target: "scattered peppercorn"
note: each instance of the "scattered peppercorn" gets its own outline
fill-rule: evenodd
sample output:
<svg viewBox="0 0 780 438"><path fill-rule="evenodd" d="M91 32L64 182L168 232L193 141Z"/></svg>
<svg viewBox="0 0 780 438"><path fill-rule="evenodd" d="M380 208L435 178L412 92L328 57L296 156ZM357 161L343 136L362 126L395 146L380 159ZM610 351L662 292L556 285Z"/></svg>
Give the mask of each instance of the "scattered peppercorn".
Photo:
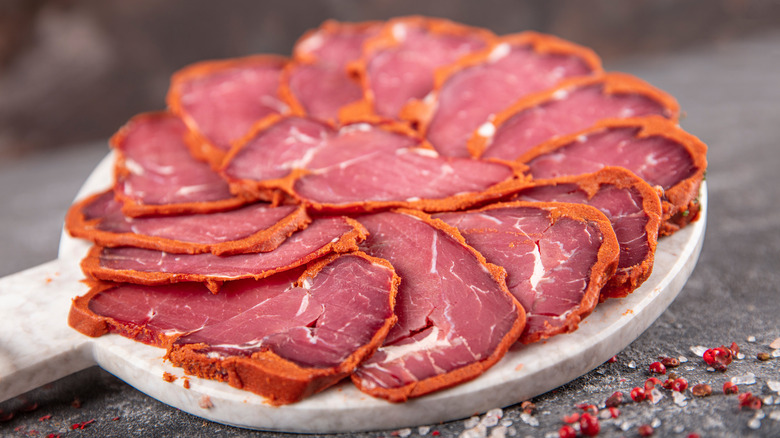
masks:
<svg viewBox="0 0 780 438"><path fill-rule="evenodd" d="M645 391L648 391L654 388L656 385L661 384L660 380L654 377L653 377L646 379L644 386Z"/></svg>
<svg viewBox="0 0 780 438"><path fill-rule="evenodd" d="M78 398L76 398L72 401L71 406L74 408L81 408L82 404L81 400Z"/></svg>
<svg viewBox="0 0 780 438"><path fill-rule="evenodd" d="M757 359L761 361L767 361L771 359L771 355L769 353L765 352L761 352L757 354Z"/></svg>
<svg viewBox="0 0 780 438"><path fill-rule="evenodd" d="M575 423L579 421L580 415L578 412L574 412L573 414L567 415L563 417L563 421L570 424Z"/></svg>
<svg viewBox="0 0 780 438"><path fill-rule="evenodd" d="M576 438L577 434L576 430L572 427L568 425L563 425L559 430L558 435L559 433L559 438Z"/></svg>
<svg viewBox="0 0 780 438"><path fill-rule="evenodd" d="M738 386L733 383L730 381L726 381L723 386L723 392L728 395L731 394L735 394L739 392Z"/></svg>
<svg viewBox="0 0 780 438"><path fill-rule="evenodd" d="M648 424L643 424L638 428L638 432L640 436L644 437L648 437L653 435L654 431L653 427Z"/></svg>
<svg viewBox="0 0 780 438"><path fill-rule="evenodd" d="M43 421L48 420L52 418L52 415L48 414L39 418L38 421L42 422Z"/></svg>
<svg viewBox="0 0 780 438"><path fill-rule="evenodd" d="M687 390L688 384L688 383L686 379L682 378L676 378L672 384L671 388L673 391L684 392L686 388Z"/></svg>
<svg viewBox="0 0 780 438"><path fill-rule="evenodd" d="M700 438L700 435L696 433L692 433L688 435L687 438Z"/></svg>
<svg viewBox="0 0 780 438"><path fill-rule="evenodd" d="M659 359L663 365L669 368L671 368L678 367L680 364L679 360L675 358L670 357L666 357L661 356Z"/></svg>
<svg viewBox="0 0 780 438"><path fill-rule="evenodd" d="M614 356L612 357L606 362L611 363L615 363L617 360L617 356Z"/></svg>
<svg viewBox="0 0 780 438"><path fill-rule="evenodd" d="M616 418L619 417L620 413L620 412L617 408L613 407L610 407L609 410L610 414L612 418Z"/></svg>
<svg viewBox="0 0 780 438"><path fill-rule="evenodd" d="M598 418L588 413L584 413L581 417L579 422L580 424L580 429L581 433L585 436L595 436L599 434L600 428Z"/></svg>
<svg viewBox="0 0 780 438"><path fill-rule="evenodd" d="M606 400L605 405L607 407L616 407L623 403L623 393L619 391L618 391L614 393Z"/></svg>
<svg viewBox="0 0 780 438"><path fill-rule="evenodd" d="M731 351L734 356L736 356L739 352L739 346L735 343L737 342L732 342L730 348Z"/></svg>
<svg viewBox="0 0 780 438"><path fill-rule="evenodd" d="M712 394L712 389L710 385L702 383L699 384L695 385L694 385L691 390L693 395L697 397L703 397L708 396Z"/></svg>
<svg viewBox="0 0 780 438"><path fill-rule="evenodd" d="M705 362L716 370L722 372L727 370L727 366L732 362L733 355L731 350L723 346L716 348L712 348L705 351L702 357Z"/></svg>
<svg viewBox="0 0 780 438"><path fill-rule="evenodd" d="M649 370L651 373L662 374L666 374L666 367L660 362L654 362L649 365Z"/></svg>
<svg viewBox="0 0 780 438"><path fill-rule="evenodd" d="M12 412L4 413L1 409L0 412L0 422L5 422L9 421L14 418L14 413Z"/></svg>
<svg viewBox="0 0 780 438"><path fill-rule="evenodd" d="M71 425L71 429L79 429L84 430L87 426L96 421L94 418L90 420L79 423L75 423Z"/></svg>
<svg viewBox="0 0 780 438"><path fill-rule="evenodd" d="M632 399L636 402L640 402L644 400L646 398L646 394L644 389L637 387L636 387L631 390L630 395Z"/></svg>
<svg viewBox="0 0 780 438"><path fill-rule="evenodd" d="M761 409L763 404L762 400L758 397L753 395L749 392L739 394L738 398L740 407L745 408L756 410Z"/></svg>
<svg viewBox="0 0 780 438"><path fill-rule="evenodd" d="M521 403L521 408L523 412L528 414L531 415L535 412L536 408L536 406L533 402L526 400Z"/></svg>

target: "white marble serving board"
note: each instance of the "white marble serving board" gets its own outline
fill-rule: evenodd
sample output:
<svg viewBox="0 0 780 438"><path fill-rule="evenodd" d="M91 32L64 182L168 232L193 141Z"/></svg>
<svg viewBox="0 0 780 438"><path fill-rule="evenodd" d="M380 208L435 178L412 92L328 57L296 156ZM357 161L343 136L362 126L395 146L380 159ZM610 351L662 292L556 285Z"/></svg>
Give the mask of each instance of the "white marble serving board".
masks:
<svg viewBox="0 0 780 438"><path fill-rule="evenodd" d="M184 373L163 360L164 350L135 342L117 335L89 338L68 327L66 321L71 298L87 293L78 264L89 245L63 234L58 260L0 279L0 402L51 381L96 364L152 397L197 416L218 422L242 427L278 431L320 433L392 429L430 424L463 418L495 408L509 406L553 389L590 371L620 351L641 334L663 312L679 293L696 264L704 236L707 208L707 191L704 185L701 192L702 214L698 221L672 236L661 239L656 252L654 272L642 286L627 298L613 299L599 305L576 332L510 351L498 364L473 381L401 404L394 404L362 394L347 381L298 403L273 408L261 397L219 382L189 377L190 389L183 388ZM113 156L109 154L88 179L78 197L102 190L110 185ZM163 380L165 371L180 378L170 383Z"/></svg>

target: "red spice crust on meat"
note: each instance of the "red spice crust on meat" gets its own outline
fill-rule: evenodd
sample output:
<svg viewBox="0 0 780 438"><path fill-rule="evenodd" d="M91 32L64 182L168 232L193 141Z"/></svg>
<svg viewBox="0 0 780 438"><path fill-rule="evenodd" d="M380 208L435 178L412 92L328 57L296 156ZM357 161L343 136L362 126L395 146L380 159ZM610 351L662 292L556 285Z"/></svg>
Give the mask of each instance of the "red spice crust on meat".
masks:
<svg viewBox="0 0 780 438"><path fill-rule="evenodd" d="M642 199L642 208L648 219L644 228L646 233L648 249L647 257L639 264L631 266L626 269L618 269L609 279L606 285L602 289L598 300L602 302L609 298L625 297L641 285L651 275L654 262L654 258L661 220L661 202L655 189L643 180L624 168L614 167L606 167L599 171L591 174L561 177L547 180L537 180L517 189L511 189L510 197L525 189L536 187L551 185L574 184L586 193L590 200L600 189L602 185L611 185L621 189L628 188L638 191Z"/></svg>
<svg viewBox="0 0 780 438"><path fill-rule="evenodd" d="M255 125L252 131L242 141L235 144L225 158L220 170L222 177L229 182L231 192L246 199L261 200L277 199L282 194L294 197L294 184L301 177L311 172L307 170L298 168L292 169L285 177L267 180L236 179L224 174L225 170L235 158L250 141L270 128L287 118L298 117L298 115L283 116L272 115ZM353 120L349 124L366 123L390 133L406 136L418 142L417 148L433 151L433 147L426 141L420 137L418 133L405 124L392 120L367 118L359 120ZM314 121L333 128L331 124L316 120ZM519 167L516 172L520 176L522 171Z"/></svg>
<svg viewBox="0 0 780 438"><path fill-rule="evenodd" d="M426 99L409 102L401 111L399 117L413 124L424 137L427 133L428 127L432 119L437 104L435 96L441 89L448 79L464 69L484 63L488 61L493 50L498 44L507 43L513 46L530 45L535 52L546 54L572 55L578 57L596 73L603 72L601 61L597 54L591 49L556 37L531 31L521 33L502 36L496 39L494 44L480 52L464 57L454 64L438 69L434 76L434 89L432 93L433 99Z"/></svg>
<svg viewBox="0 0 780 438"><path fill-rule="evenodd" d="M214 145L210 139L200 132L197 122L188 114L181 101L182 85L191 80L207 76L220 71L249 65L264 64L282 69L288 62L288 58L278 55L261 54L237 58L218 60L203 61L192 64L179 70L172 75L169 89L166 98L166 102L170 111L180 117L189 128L189 133L185 141L194 157L212 164L212 168L218 169L222 163L226 152ZM280 100L292 109L291 102L285 100L286 96L279 94ZM261 118L257 123L263 122ZM240 142L239 138L234 142Z"/></svg>
<svg viewBox="0 0 780 438"><path fill-rule="evenodd" d="M478 210L471 210L465 213L476 213L498 209L517 207L548 210L550 217L551 225L561 218L569 218L581 223L589 223L596 224L602 236L602 241L599 247L596 263L591 267L587 287L579 304L568 311L564 322L559 327L553 327L545 323L546 330L542 332L529 333L524 331L518 341L524 344L530 344L560 334L574 331L578 328L579 322L589 315L598 303L601 290L607 283L616 271L619 259L620 247L610 222L604 214L597 209L588 205L580 204L553 202L538 202L514 201L491 204Z"/></svg>
<svg viewBox="0 0 780 438"><path fill-rule="evenodd" d="M678 122L680 110L677 100L669 94L632 75L616 72L611 72L585 77L577 77L565 80L556 87L522 98L509 107L496 114L490 122L499 130L500 126L520 112L542 105L553 100L555 95L560 91L602 84L604 93L609 95L630 94L636 94L644 96L660 104L665 110L664 116L674 122ZM489 137L480 136L475 132L469 140L467 146L471 156L480 157L488 146Z"/></svg>
<svg viewBox="0 0 780 438"><path fill-rule="evenodd" d="M466 248L490 274L499 285L502 291L509 297L516 307L518 317L511 329L504 337L498 346L490 355L485 358L449 372L396 388L364 387L360 384L360 380L353 375L351 380L360 390L372 396L386 399L392 402L403 402L411 398L417 397L454 386L475 379L500 360L518 339L525 328L526 316L524 309L509 291L506 285L506 272L503 268L488 262L483 255L467 244L464 238L456 228L449 225L444 222L418 210L398 209L393 212L412 216L445 233Z"/></svg>
<svg viewBox="0 0 780 438"><path fill-rule="evenodd" d="M306 227L311 221L304 206L299 206L280 221L269 228L260 230L242 239L215 243L202 243L188 242L166 238L133 233L120 233L102 230L98 228L102 218L87 219L84 209L98 198L104 196L106 192L101 192L88 197L72 205L67 213L65 220L65 228L71 236L88 240L100 246L108 247L129 246L151 249L173 253L196 254L209 252L215 255L227 255L254 252L268 252L276 248L293 233Z"/></svg>
<svg viewBox="0 0 780 438"><path fill-rule="evenodd" d="M364 95L363 100L353 103L342 108L339 114L339 119L344 123L354 120L364 120L368 117L379 117L374 110L374 98L371 88L369 76L367 72L367 61L373 53L395 47L401 44L393 33L393 25L402 24L423 28L432 34L462 36L473 35L482 40L489 46L493 44L497 37L494 33L486 29L462 24L445 19L420 16L407 16L388 20L384 25L378 35L368 40L364 44L363 56L358 60L348 65L349 71L361 84Z"/></svg>
<svg viewBox="0 0 780 438"><path fill-rule="evenodd" d="M303 367L283 358L268 350L255 352L249 357L231 356L223 359L210 357L196 350L209 346L202 344L173 345L178 336L153 336L150 330L137 326L130 327L112 318L96 315L88 309L89 301L99 293L114 287L112 283L98 283L85 296L74 298L68 318L69 325L87 336L96 337L112 332L135 340L167 349L165 358L191 375L225 382L234 387L250 391L266 397L269 404L276 406L292 403L323 390L346 377L366 358L372 355L382 342L397 318L394 314L385 320L384 324L373 336L370 341L351 354L337 366L328 368ZM391 309L395 306L395 297L401 280L390 263L358 251L349 253L392 271L391 289L389 295L389 305ZM299 278L297 285L301 286L308 279L312 279L326 266L342 255L336 254L311 264Z"/></svg>
<svg viewBox="0 0 780 438"><path fill-rule="evenodd" d="M99 246L93 246L81 263L82 270L87 277L96 280L131 283L145 285L161 285L182 282L202 282L214 293L218 293L220 286L226 281L250 278L259 280L280 272L286 271L306 264L332 253L345 253L358 250L358 243L364 240L367 235L367 229L353 218L343 217L352 229L339 237L337 241L332 241L304 257L289 265L273 269L266 270L261 273L227 277L199 274L174 273L158 272L145 272L133 270L117 270L103 267L100 262L100 258L103 248Z"/></svg>
<svg viewBox="0 0 780 438"><path fill-rule="evenodd" d="M681 129L676 123L659 116L648 116L639 118L625 119L606 119L599 122L590 129L556 139L533 148L518 158L517 162L527 163L535 158L556 150L576 141L578 137L613 128L638 128L637 139L657 136L669 139L681 145L690 155L695 172L689 177L679 182L667 190L656 186L662 205L662 221L659 232L660 236L670 235L698 218L700 210L699 197L700 189L707 167L707 146L695 136Z"/></svg>
<svg viewBox="0 0 780 438"><path fill-rule="evenodd" d="M179 203L171 204L143 204L125 195L120 191L115 191L115 197L123 203L122 211L126 216L136 217L148 215L166 215L190 213L205 213L229 210L247 203L247 200L236 197L216 201ZM152 112L139 114L133 117L110 138L109 143L116 153L114 168L115 180L114 186L120 180L132 174L126 164L126 157L123 151L126 138L136 124L151 120L171 117L171 113L162 112Z"/></svg>

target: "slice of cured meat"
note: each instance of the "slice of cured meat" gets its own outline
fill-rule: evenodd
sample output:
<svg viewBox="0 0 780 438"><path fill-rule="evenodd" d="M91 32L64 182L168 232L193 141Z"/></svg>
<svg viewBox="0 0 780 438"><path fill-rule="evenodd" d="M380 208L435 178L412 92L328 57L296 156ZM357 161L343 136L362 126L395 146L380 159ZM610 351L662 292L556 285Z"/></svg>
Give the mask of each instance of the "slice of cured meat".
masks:
<svg viewBox="0 0 780 438"><path fill-rule="evenodd" d="M291 403L329 387L348 375L381 344L394 320L393 308L399 279L388 262L359 253L328 258L307 268L288 271L260 281L246 280L227 284L219 295L210 294L202 284L195 283L160 286L143 286L127 284L100 284L84 296L75 299L69 315L69 325L90 336L98 336L111 332L168 349L166 358L189 374L227 382L232 386L262 395L273 405Z"/></svg>
<svg viewBox="0 0 780 438"><path fill-rule="evenodd" d="M616 235L620 249L619 263L615 273L601 290L600 301L610 298L626 296L642 284L652 272L654 257L662 211L660 200L655 190L640 178L625 169L617 167L607 167L595 173L578 176L536 181L521 189L514 192L509 199L513 200L535 202L562 202L584 204L595 207L608 218Z"/></svg>
<svg viewBox="0 0 780 438"><path fill-rule="evenodd" d="M401 112L401 117L416 123L437 151L446 156L469 157L467 143L472 133L492 117L522 97L551 87L568 78L601 72L600 60L591 50L550 36L530 32L501 37L497 44L479 53L464 58L454 65L436 72L434 94L422 101L412 102Z"/></svg>
<svg viewBox="0 0 780 438"><path fill-rule="evenodd" d="M65 227L72 236L87 239L101 246L113 247L120 246L131 246L175 253L187 253L192 254L210 252L216 255L270 251L276 248L292 233L306 226L311 221L303 206L289 205L274 207L266 203L251 204L230 211L205 214L154 216L135 218L125 216L121 211L121 204L115 200L113 191L109 190L89 197L73 205L66 216Z"/></svg>
<svg viewBox="0 0 780 438"><path fill-rule="evenodd" d="M598 301L599 292L614 272L618 262L619 250L618 242L607 218L593 207L575 204L514 202L495 204L475 211L443 213L434 216L457 228L464 237L467 243L483 254L488 262L504 267L508 273L506 279L509 289L526 311L527 323L520 340L524 343L536 342L554 335L575 330L582 319L591 313Z"/></svg>
<svg viewBox="0 0 780 438"><path fill-rule="evenodd" d="M531 148L545 141L586 129L601 119L612 118L628 118L656 114L676 121L679 115L679 106L673 97L630 75L619 73L609 73L602 76L578 78L567 81L557 88L533 95L519 101L497 115L494 119L483 124L472 136L468 146L472 155L510 160L514 160Z"/></svg>
<svg viewBox="0 0 780 438"><path fill-rule="evenodd" d="M434 87L434 73L437 68L451 64L466 55L484 49L495 39L495 35L484 29L466 26L442 19L415 16L395 19L387 22L380 35L366 42L364 58L354 66L356 74L361 77L367 100L363 104L367 110L384 117L396 118L405 104L411 99L423 99Z"/></svg>
<svg viewBox="0 0 780 438"><path fill-rule="evenodd" d="M523 330L525 319L524 311L506 288L503 269L487 263L484 258L466 244L456 230L419 212L401 210L364 216L359 218L369 231L369 236L362 246L368 254L389 260L402 279L397 298L395 311L398 318L382 347L352 375L353 382L364 392L396 402L446 388L477 377L501 358Z"/></svg>
<svg viewBox="0 0 780 438"><path fill-rule="evenodd" d="M231 151L222 170L222 174L231 184L233 190L245 197L268 198L273 191L279 189L290 192L293 181L302 174L301 170L314 171L341 166L358 161L375 161L380 153L422 145L422 141L406 126L396 123L354 123L337 129L313 119L300 117L283 117L271 120L266 124L259 125L257 131L243 144Z"/></svg>
<svg viewBox="0 0 780 438"><path fill-rule="evenodd" d="M621 166L633 172L659 191L663 209L663 221L660 231L661 236L670 234L697 218L700 207L698 201L699 190L706 168L706 145L697 138L679 128L676 124L658 116L649 116L644 118L601 121L592 129L540 145L530 150L518 159L527 164L527 173L535 179L546 179L594 172L606 166Z"/></svg>
<svg viewBox="0 0 780 438"><path fill-rule="evenodd" d="M140 216L154 214L173 214L211 212L231 209L243 204L245 200L231 195L229 185L205 163L197 160L189 153L184 138L188 130L180 119L170 113L145 113L133 118L111 138L110 143L117 153L114 190L117 198L123 202L122 212L129 216Z"/></svg>
<svg viewBox="0 0 780 438"><path fill-rule="evenodd" d="M421 148L409 148L379 153L369 159L357 160L315 171L300 177L295 183L293 191L294 197L316 211L348 213L375 211L397 207L412 208L432 212L465 208L502 196L505 186L514 184L515 170L509 164L468 158L441 157L433 150Z"/></svg>
<svg viewBox="0 0 780 438"><path fill-rule="evenodd" d="M168 108L184 120L191 131L188 141L194 155L211 163L214 167L218 167L233 143L247 135L254 124L272 114L285 114L290 111L289 102L285 102L279 92L282 71L287 62L286 58L272 55L257 55L248 57L216 61L205 61L188 66L173 75L167 98Z"/></svg>
<svg viewBox="0 0 780 438"><path fill-rule="evenodd" d="M364 96L359 82L347 69L348 64L360 58L364 41L377 34L381 26L378 22L352 23L340 23L333 21L327 21L320 28L304 35L294 48L294 61L286 67L283 75L281 92L291 104L295 113L305 114L317 119L333 122L339 120L339 111L343 106L359 100Z"/></svg>
<svg viewBox="0 0 780 438"><path fill-rule="evenodd" d="M158 285L181 282L206 282L210 289L216 292L224 281L250 278L257 279L264 278L276 273L295 268L333 252L349 252L357 249L357 243L366 237L366 230L354 220L343 217L323 217L315 220L305 229L292 235L272 252L216 256L210 253L198 254L173 254L160 251L130 247L107 248L94 246L81 264L84 274L98 280L125 282L148 285Z"/></svg>

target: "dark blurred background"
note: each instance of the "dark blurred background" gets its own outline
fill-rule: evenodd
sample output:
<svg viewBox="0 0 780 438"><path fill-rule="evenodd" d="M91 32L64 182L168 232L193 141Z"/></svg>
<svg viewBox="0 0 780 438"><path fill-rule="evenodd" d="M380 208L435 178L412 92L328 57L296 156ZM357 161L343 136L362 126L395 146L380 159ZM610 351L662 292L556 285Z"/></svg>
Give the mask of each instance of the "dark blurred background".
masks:
<svg viewBox="0 0 780 438"><path fill-rule="evenodd" d="M12 159L47 148L57 148L106 138L135 113L162 108L170 74L183 66L202 59L232 57L261 52L288 54L299 35L328 18L354 22L410 14L421 14L444 17L472 25L487 27L500 34L531 30L551 33L594 48L602 57L607 69L618 59L637 51L645 54L683 49L692 45L724 41L780 26L780 1L719 0L678 1L674 0L593 0L516 1L506 0L372 0L272 1L148 0L0 0L0 160Z"/></svg>

